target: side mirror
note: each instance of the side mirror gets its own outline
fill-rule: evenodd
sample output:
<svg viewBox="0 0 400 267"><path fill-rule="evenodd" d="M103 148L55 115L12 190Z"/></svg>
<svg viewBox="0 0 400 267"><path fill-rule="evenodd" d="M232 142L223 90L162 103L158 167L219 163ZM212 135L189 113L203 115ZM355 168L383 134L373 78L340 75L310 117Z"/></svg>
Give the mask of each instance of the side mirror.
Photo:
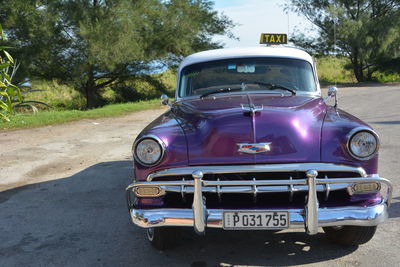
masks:
<svg viewBox="0 0 400 267"><path fill-rule="evenodd" d="M328 96L331 97L336 97L337 91L338 91L337 87L333 86L334 87L329 87L328 90Z"/></svg>
<svg viewBox="0 0 400 267"><path fill-rule="evenodd" d="M333 86L328 88L328 95L324 100L324 102L327 102L327 100L330 100L328 99L334 97L335 99L335 103L334 107L337 107L338 102L337 99L337 91L338 91L337 87Z"/></svg>
<svg viewBox="0 0 400 267"><path fill-rule="evenodd" d="M161 104L164 105L168 105L169 107L169 99L167 95L163 94L161 96Z"/></svg>

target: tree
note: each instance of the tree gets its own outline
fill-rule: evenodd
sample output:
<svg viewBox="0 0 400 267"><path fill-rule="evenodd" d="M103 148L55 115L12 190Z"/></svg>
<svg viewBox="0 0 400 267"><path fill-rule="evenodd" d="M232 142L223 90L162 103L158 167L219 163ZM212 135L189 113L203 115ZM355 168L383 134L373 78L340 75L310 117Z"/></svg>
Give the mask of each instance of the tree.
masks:
<svg viewBox="0 0 400 267"><path fill-rule="evenodd" d="M325 54L329 51L333 51L334 45L334 36L336 36L336 54L340 54L348 56L351 62L353 71L358 82L367 80L371 80L373 72L379 69L388 68L385 62L397 62L400 58L400 0L290 0L290 4L285 7L304 16L317 27L319 35L317 38L313 38L307 37L303 34L296 35L290 40L295 44L316 53L321 53ZM393 68L396 64L392 63Z"/></svg>
<svg viewBox="0 0 400 267"><path fill-rule="evenodd" d="M186 55L199 50L221 47L221 44L211 41L214 34L226 34L231 35L230 30L233 26L231 20L213 10L213 2L205 0L55 0L50 1L46 0L0 0L0 20L7 28L6 33L12 45L17 48L15 55L23 62L19 77L35 77L59 80L70 83L85 94L88 108L95 107L98 103L100 90L106 86L131 77L148 73L155 67L155 62L170 66Z"/></svg>

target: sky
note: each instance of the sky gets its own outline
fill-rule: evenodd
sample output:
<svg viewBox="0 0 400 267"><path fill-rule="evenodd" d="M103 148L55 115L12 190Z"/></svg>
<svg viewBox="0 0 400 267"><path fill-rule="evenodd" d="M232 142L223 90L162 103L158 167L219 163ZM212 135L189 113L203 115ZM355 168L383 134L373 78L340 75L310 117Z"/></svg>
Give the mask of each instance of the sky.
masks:
<svg viewBox="0 0 400 267"><path fill-rule="evenodd" d="M215 10L226 15L235 22L239 24L232 31L234 35L240 38L240 41L233 40L223 36L217 36L213 39L225 43L225 47L238 47L259 46L260 33L288 33L289 28L289 37L296 30L306 33L306 29L312 28L312 24L303 17L301 17L294 13L289 12L289 16L284 10L284 4L288 1L282 0L281 1L275 0L215 0Z"/></svg>

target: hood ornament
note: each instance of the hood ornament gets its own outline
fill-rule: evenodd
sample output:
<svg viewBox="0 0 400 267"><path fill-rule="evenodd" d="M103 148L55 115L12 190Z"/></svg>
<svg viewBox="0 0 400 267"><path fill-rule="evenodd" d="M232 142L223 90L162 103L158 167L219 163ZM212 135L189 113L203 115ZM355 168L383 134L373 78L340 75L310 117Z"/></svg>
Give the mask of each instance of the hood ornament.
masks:
<svg viewBox="0 0 400 267"><path fill-rule="evenodd" d="M255 106L254 104L241 104L242 109L247 112L250 112L253 117L256 113L256 112L264 110L263 109L263 105L259 106Z"/></svg>
<svg viewBox="0 0 400 267"><path fill-rule="evenodd" d="M239 143L237 144L239 147L238 152L246 153L250 154L254 154L267 152L271 151L270 143Z"/></svg>

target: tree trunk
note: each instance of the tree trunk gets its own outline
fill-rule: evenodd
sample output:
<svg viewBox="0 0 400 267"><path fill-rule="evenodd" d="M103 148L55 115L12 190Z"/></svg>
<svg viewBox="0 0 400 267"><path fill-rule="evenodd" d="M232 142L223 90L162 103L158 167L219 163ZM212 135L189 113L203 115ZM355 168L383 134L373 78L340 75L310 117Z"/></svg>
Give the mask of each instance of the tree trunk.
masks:
<svg viewBox="0 0 400 267"><path fill-rule="evenodd" d="M93 67L94 66L90 65L88 66L88 70L87 77L88 79L85 85L86 103L86 108L88 109L96 107L97 103L96 102L96 92L97 88L96 87L96 83L94 79ZM98 4L98 0L93 0L92 3L93 4L92 21L95 25L96 17L96 9Z"/></svg>
<svg viewBox="0 0 400 267"><path fill-rule="evenodd" d="M356 78L358 82L363 82L364 80L364 76L362 67L362 63L359 61L361 61L358 56L358 50L356 49L354 49L352 55L350 55L353 67L353 71Z"/></svg>
<svg viewBox="0 0 400 267"><path fill-rule="evenodd" d="M358 82L363 82L365 80L362 68L362 65L357 63L358 64L353 64L353 70L356 78Z"/></svg>
<svg viewBox="0 0 400 267"><path fill-rule="evenodd" d="M368 81L372 81L372 75L374 72L374 67L368 66L367 71L367 75L366 80Z"/></svg>
<svg viewBox="0 0 400 267"><path fill-rule="evenodd" d="M95 102L96 94L96 86L94 78L93 69L94 68L90 65L88 69L88 79L85 86L86 100L86 108L90 109L91 108L95 107L96 101Z"/></svg>

